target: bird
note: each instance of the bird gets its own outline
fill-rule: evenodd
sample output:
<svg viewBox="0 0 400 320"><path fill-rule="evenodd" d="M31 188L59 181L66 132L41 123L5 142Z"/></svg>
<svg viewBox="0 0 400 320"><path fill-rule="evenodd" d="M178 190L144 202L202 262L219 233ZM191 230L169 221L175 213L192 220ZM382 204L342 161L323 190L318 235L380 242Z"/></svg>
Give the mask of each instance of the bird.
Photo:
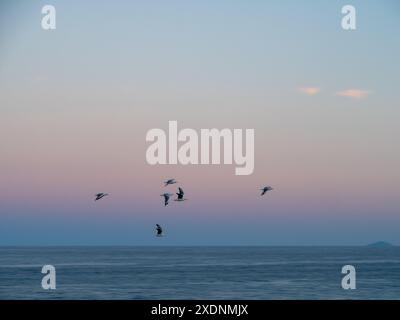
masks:
<svg viewBox="0 0 400 320"><path fill-rule="evenodd" d="M182 188L180 187L178 188L179 192L180 193L176 193L177 197L175 200L176 201L184 201L188 199L183 198L184 194L184 192Z"/></svg>
<svg viewBox="0 0 400 320"><path fill-rule="evenodd" d="M172 195L173 194L167 193L165 193L160 196L164 197L164 205L167 206L169 202L169 200Z"/></svg>
<svg viewBox="0 0 400 320"><path fill-rule="evenodd" d="M266 192L273 190L273 188L269 186L266 186L261 189L260 190L262 191L261 196L265 195Z"/></svg>
<svg viewBox="0 0 400 320"><path fill-rule="evenodd" d="M95 197L95 201L99 200L106 196L108 196L108 194L106 193L99 193L95 195L96 199Z"/></svg>
<svg viewBox="0 0 400 320"><path fill-rule="evenodd" d="M165 183L164 187L165 186L171 185L176 183L178 182L174 179L169 179L163 183Z"/></svg>
<svg viewBox="0 0 400 320"><path fill-rule="evenodd" d="M162 227L158 224L156 224L156 236L159 237L163 236L163 231Z"/></svg>

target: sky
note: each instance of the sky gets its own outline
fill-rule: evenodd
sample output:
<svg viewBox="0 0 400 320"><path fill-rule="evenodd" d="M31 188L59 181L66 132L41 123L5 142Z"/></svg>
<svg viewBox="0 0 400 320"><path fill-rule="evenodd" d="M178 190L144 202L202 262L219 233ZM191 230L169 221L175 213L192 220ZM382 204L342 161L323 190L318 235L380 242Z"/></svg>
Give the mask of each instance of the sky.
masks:
<svg viewBox="0 0 400 320"><path fill-rule="evenodd" d="M400 178L399 120L400 112L399 80L400 68L400 4L396 1L255 1L51 1L2 1L0 5L0 245L361 245L380 240L400 244L399 186ZM149 165L146 161L146 132L154 128L168 129L169 120L177 121L179 128L255 129L255 169L251 176L234 175L235 165ZM357 30L346 31L341 28L341 7L350 3L356 8ZM50 3L56 7L56 30L41 29L41 7ZM177 185L184 188L188 201L163 207L162 192L176 192ZM165 238L155 238L155 223L164 226ZM269 184L275 189L261 198L259 188ZM110 196L94 203L94 194L107 191ZM177 178L178 184L165 189L163 180Z"/></svg>

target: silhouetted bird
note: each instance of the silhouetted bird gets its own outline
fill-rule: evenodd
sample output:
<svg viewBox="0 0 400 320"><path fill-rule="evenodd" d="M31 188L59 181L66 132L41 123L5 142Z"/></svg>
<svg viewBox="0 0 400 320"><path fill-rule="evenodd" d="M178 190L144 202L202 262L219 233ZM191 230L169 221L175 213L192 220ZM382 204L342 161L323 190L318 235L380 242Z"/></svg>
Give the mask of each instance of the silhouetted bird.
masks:
<svg viewBox="0 0 400 320"><path fill-rule="evenodd" d="M95 195L96 199L95 197L95 201L99 200L106 196L108 196L108 194L106 193L99 193Z"/></svg>
<svg viewBox="0 0 400 320"><path fill-rule="evenodd" d="M178 182L174 179L170 179L164 182L165 184L165 186L171 185L176 183Z"/></svg>
<svg viewBox="0 0 400 320"><path fill-rule="evenodd" d="M259 190L262 190L261 196L265 195L266 192L273 190L273 188L269 186L266 186L261 189Z"/></svg>
<svg viewBox="0 0 400 320"><path fill-rule="evenodd" d="M182 188L180 187L178 188L179 192L180 193L176 193L177 195L177 199L176 197L175 201L184 201L188 199L183 198L184 194L184 192Z"/></svg>
<svg viewBox="0 0 400 320"><path fill-rule="evenodd" d="M164 205L167 206L169 202L169 200L172 195L173 194L165 193L160 196L164 197Z"/></svg>
<svg viewBox="0 0 400 320"><path fill-rule="evenodd" d="M161 237L163 234L163 230L159 224L156 224L156 233L157 231L156 235L157 237Z"/></svg>

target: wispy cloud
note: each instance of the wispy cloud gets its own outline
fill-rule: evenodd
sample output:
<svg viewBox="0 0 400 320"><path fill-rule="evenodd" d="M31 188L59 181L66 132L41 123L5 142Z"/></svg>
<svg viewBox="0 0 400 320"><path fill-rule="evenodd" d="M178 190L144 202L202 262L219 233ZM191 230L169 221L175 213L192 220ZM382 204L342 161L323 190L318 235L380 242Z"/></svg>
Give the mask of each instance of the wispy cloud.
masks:
<svg viewBox="0 0 400 320"><path fill-rule="evenodd" d="M320 92L320 88L316 87L300 87L298 90L302 93L307 95L311 95L310 96L318 94Z"/></svg>
<svg viewBox="0 0 400 320"><path fill-rule="evenodd" d="M341 91L340 91L336 93L336 95L346 97L358 99L366 98L370 93L369 91L357 89L349 89Z"/></svg>

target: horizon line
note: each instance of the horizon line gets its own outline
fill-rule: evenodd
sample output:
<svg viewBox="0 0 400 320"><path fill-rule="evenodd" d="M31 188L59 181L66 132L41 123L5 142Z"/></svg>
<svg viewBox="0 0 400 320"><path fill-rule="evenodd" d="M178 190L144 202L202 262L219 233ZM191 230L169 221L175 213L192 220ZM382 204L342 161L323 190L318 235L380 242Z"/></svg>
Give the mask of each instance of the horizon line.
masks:
<svg viewBox="0 0 400 320"><path fill-rule="evenodd" d="M149 244L136 245L132 244L72 244L56 244L46 245L42 244L34 245L19 244L13 245L12 244L4 245L0 244L0 248L15 247L27 247L25 248L34 247L180 247L184 248L197 247L374 247L374 245L381 243L380 241L366 244L319 244L315 245L311 244L288 244L290 245L282 244L272 244L266 245L262 244L258 245L235 244L209 245L179 245L161 244L157 245ZM388 242L384 242L385 246L383 247L398 247L398 244L393 244Z"/></svg>

